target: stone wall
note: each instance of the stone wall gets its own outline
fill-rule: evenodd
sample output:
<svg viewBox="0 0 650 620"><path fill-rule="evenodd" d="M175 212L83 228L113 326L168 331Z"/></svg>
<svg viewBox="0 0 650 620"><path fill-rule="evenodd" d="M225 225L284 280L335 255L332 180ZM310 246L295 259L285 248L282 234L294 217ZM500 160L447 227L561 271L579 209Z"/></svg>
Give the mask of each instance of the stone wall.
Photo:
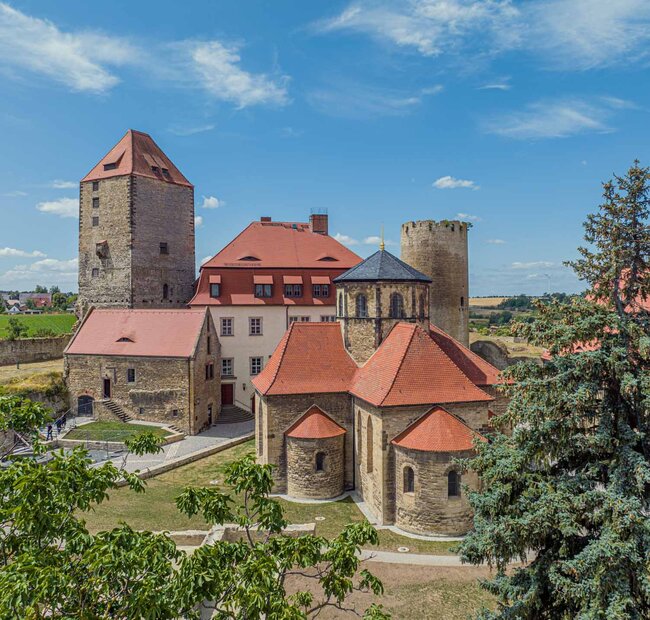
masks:
<svg viewBox="0 0 650 620"><path fill-rule="evenodd" d="M408 222L402 225L401 236L401 259L432 279L430 301L430 321L467 346L469 342L469 290L468 269L467 224L459 221L440 221L425 220Z"/></svg>
<svg viewBox="0 0 650 620"><path fill-rule="evenodd" d="M463 489L460 496L448 497L448 473L453 470L458 471L458 466L452 462L457 458L470 458L473 452L437 453L409 450L395 446L396 511L395 524L404 530L420 534L435 534L457 536L465 534L472 528L473 514ZM407 466L414 470L414 492L405 492L404 483L404 470ZM478 476L473 472L467 472L462 475L461 483L473 489L478 489Z"/></svg>
<svg viewBox="0 0 650 620"><path fill-rule="evenodd" d="M273 396L263 397L258 393L256 397L256 408L260 411L256 428L258 435L258 460L262 463L275 465L274 474L275 483L274 492L287 493L287 444L285 432L295 422L314 404L346 430L344 451L346 455L353 455L353 440L351 396L346 393ZM353 459L346 457L344 481L345 490L353 489ZM261 440L261 451L259 447L259 432L263 433ZM258 424L261 417L262 425Z"/></svg>
<svg viewBox="0 0 650 620"><path fill-rule="evenodd" d="M47 338L32 338L20 339L12 341L6 340L0 340L0 366L7 365L14 365L17 363L28 363L63 358L63 351L67 345L70 339L70 335Z"/></svg>
<svg viewBox="0 0 650 620"><path fill-rule="evenodd" d="M297 498L326 499L335 498L344 492L344 471L345 467L344 434L334 437L319 439L300 439L291 437L287 437L287 494ZM316 458L319 453L324 453L323 468L320 472L316 468Z"/></svg>
<svg viewBox="0 0 650 620"><path fill-rule="evenodd" d="M523 361L530 361L531 358L510 356L506 347L498 342L487 340L477 340L471 344L470 349L481 357L500 370ZM538 361L541 365L541 360Z"/></svg>
<svg viewBox="0 0 650 620"><path fill-rule="evenodd" d="M191 363L194 380L191 386L192 391L190 399L193 403L194 415L192 426L195 432L199 432L209 426L209 410L212 410L212 425L216 422L221 409L220 358L220 347L213 321L210 313L206 311L206 319L200 334L194 360ZM213 378L206 378L206 364L211 364L213 368Z"/></svg>

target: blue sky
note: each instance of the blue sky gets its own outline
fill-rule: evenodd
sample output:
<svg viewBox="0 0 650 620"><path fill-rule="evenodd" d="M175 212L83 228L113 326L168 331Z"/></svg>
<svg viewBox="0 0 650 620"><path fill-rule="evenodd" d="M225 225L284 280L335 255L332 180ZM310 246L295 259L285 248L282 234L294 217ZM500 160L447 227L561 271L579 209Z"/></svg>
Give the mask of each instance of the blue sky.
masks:
<svg viewBox="0 0 650 620"><path fill-rule="evenodd" d="M76 289L78 182L130 127L150 133L196 188L197 262L217 251L252 220L267 214L278 220L306 221L311 209L328 209L331 231L364 257L374 251L382 222L391 251L398 253L400 223L413 219L460 218L474 222L470 235L471 294L478 295L582 289L561 261L575 257L585 216L600 203L600 182L626 170L635 157L650 165L649 93L650 5L646 0L532 0L524 2L462 0L264 1L127 2L95 3L75 1L16 1L0 5L0 288L26 289L38 283Z"/></svg>

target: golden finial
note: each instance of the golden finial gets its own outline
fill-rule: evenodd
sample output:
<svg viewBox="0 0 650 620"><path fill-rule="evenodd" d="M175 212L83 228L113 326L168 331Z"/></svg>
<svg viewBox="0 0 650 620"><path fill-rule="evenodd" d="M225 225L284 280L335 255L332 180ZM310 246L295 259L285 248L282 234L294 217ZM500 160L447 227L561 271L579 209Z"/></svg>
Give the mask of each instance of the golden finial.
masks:
<svg viewBox="0 0 650 620"><path fill-rule="evenodd" d="M381 232L380 243L379 247L381 251L384 251L385 249L384 234L384 227L382 223L381 228Z"/></svg>

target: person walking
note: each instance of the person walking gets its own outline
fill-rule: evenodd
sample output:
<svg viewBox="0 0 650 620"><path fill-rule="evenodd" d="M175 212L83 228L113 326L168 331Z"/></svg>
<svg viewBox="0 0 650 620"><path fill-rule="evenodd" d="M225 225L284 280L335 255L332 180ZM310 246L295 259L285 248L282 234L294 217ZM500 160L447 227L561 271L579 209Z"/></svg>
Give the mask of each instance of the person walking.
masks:
<svg viewBox="0 0 650 620"><path fill-rule="evenodd" d="M52 432L53 428L51 423L47 425L47 430L46 441L54 439L53 438L53 434Z"/></svg>

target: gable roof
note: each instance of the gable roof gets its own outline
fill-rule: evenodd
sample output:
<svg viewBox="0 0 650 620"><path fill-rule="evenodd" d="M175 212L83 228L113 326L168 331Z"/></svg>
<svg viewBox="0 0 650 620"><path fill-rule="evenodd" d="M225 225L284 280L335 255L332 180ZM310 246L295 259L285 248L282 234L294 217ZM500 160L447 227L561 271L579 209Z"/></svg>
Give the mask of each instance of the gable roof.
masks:
<svg viewBox="0 0 650 620"><path fill-rule="evenodd" d="M481 386L490 386L502 383L501 374L499 370L488 362L453 338L448 334L436 326L430 324L430 334L432 338L445 353L465 374L474 384Z"/></svg>
<svg viewBox="0 0 650 620"><path fill-rule="evenodd" d="M70 355L78 354L91 355L163 357L191 358L194 354L203 325L206 319L207 308L178 310L92 309L66 348L64 353Z"/></svg>
<svg viewBox="0 0 650 620"><path fill-rule="evenodd" d="M344 347L339 323L321 323L293 322L287 331L264 368L252 381L256 389L264 395L324 393L334 393L347 392L357 366Z"/></svg>
<svg viewBox="0 0 650 620"><path fill-rule="evenodd" d="M285 432L285 436L302 439L318 439L335 437L345 434L346 430L340 426L328 416L316 405L313 405L308 411Z"/></svg>
<svg viewBox="0 0 650 620"><path fill-rule="evenodd" d="M194 187L183 175L148 134L129 129L123 137L80 182L103 180L102 179L133 174L189 187ZM163 169L168 171L167 175L163 173Z"/></svg>
<svg viewBox="0 0 650 620"><path fill-rule="evenodd" d="M400 447L413 450L432 452L456 452L472 450L474 437L478 437L480 441L488 441L481 434L473 430L456 417L441 407L434 407L396 437L391 443Z"/></svg>
<svg viewBox="0 0 650 620"><path fill-rule="evenodd" d="M461 402L488 401L494 400L474 384L445 353L429 334L416 324L397 323L386 338L355 376L349 391L354 395L376 406L395 406Z"/></svg>
<svg viewBox="0 0 650 620"><path fill-rule="evenodd" d="M433 281L429 277L415 269L392 254L384 250L380 250L336 278L334 282L381 281L413 281L429 283Z"/></svg>
<svg viewBox="0 0 650 620"><path fill-rule="evenodd" d="M307 223L256 221L248 225L242 232L211 259L202 265L201 270L214 267L277 268L348 269L360 262L361 258L330 236L313 232Z"/></svg>

